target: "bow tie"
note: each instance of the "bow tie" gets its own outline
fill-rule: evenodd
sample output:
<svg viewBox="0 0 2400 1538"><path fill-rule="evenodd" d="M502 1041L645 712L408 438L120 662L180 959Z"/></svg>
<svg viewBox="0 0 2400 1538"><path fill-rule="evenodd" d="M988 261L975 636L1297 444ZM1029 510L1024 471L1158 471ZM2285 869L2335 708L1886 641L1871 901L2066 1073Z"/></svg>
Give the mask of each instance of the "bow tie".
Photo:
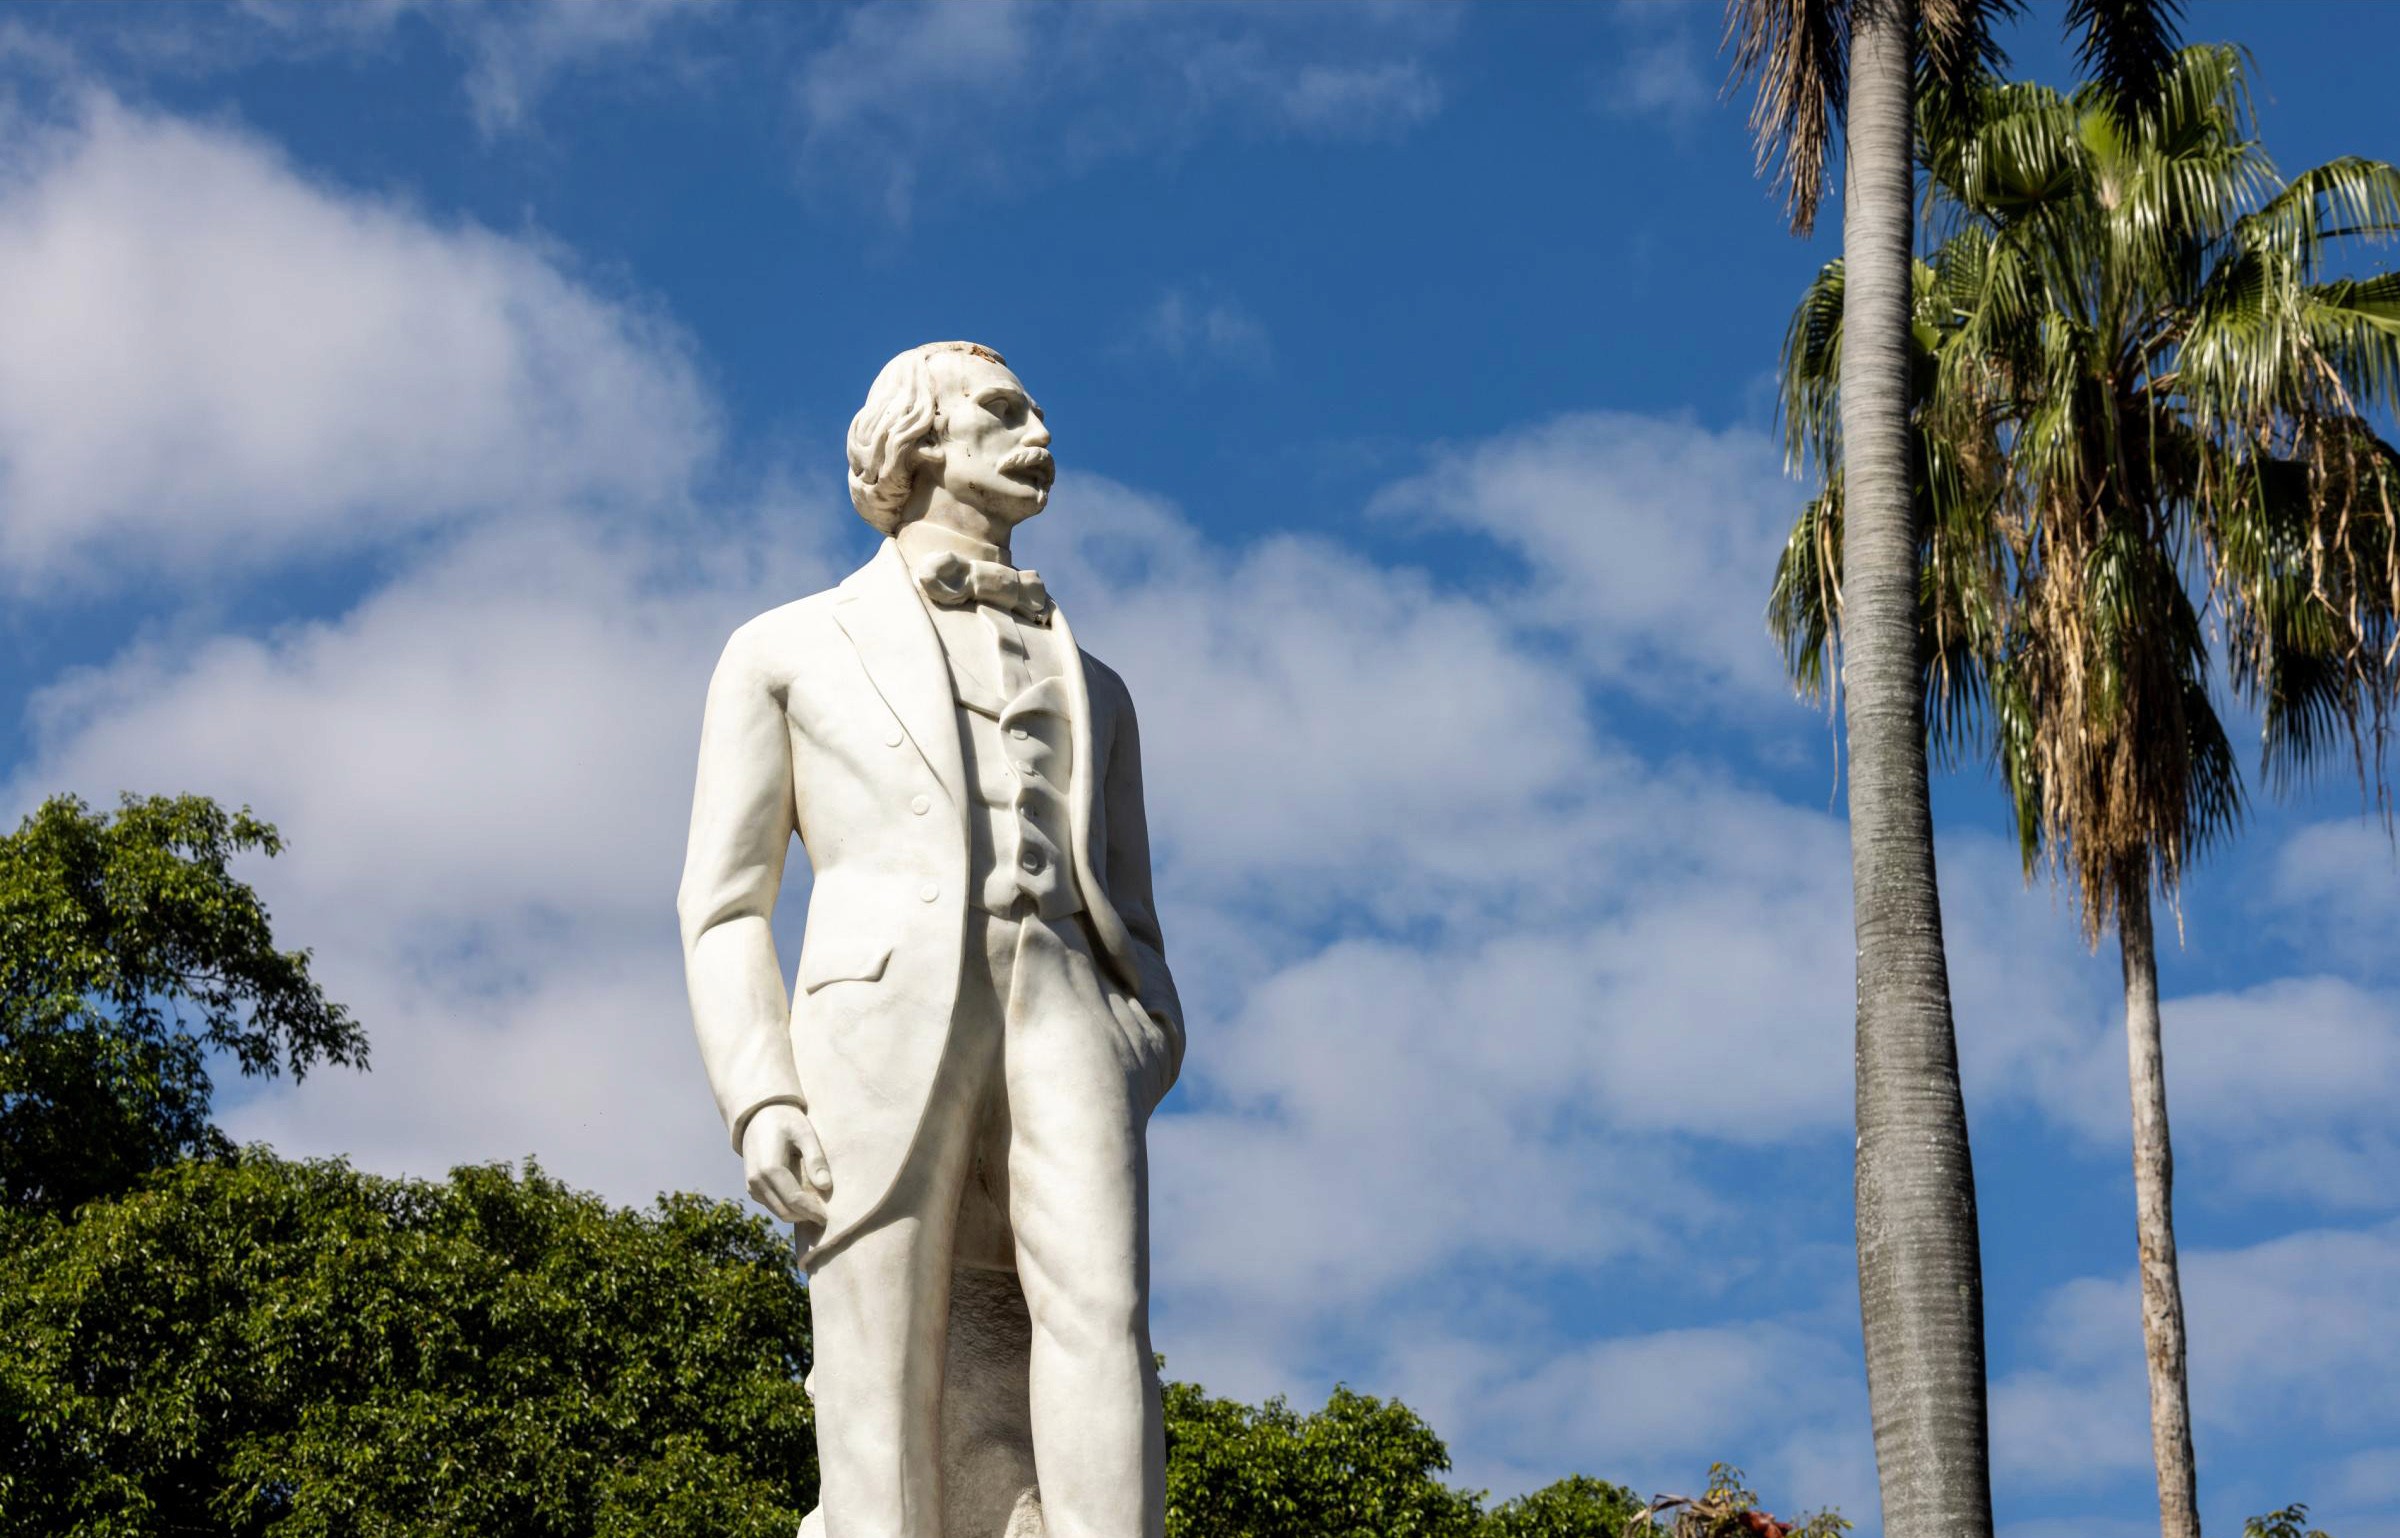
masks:
<svg viewBox="0 0 2400 1538"><path fill-rule="evenodd" d="M1037 571L1020 570L998 562L975 560L946 550L927 557L915 565L914 576L932 602L949 608L973 602L1010 610L1028 621L1046 624L1053 604Z"/></svg>

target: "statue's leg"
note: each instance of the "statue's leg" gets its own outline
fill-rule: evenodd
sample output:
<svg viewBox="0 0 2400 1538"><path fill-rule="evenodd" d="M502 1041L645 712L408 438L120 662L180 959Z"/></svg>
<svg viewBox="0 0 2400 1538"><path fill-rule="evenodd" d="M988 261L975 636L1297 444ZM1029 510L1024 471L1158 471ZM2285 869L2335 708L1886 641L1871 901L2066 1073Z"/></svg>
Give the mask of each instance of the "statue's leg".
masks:
<svg viewBox="0 0 2400 1538"><path fill-rule="evenodd" d="M815 1362L810 1377L815 1413L826 1538L939 1538L939 1421L950 1269L945 1220L930 1224L920 1212L893 1212L812 1265L809 1289Z"/></svg>
<svg viewBox="0 0 2400 1538"><path fill-rule="evenodd" d="M1028 1395L1029 1320L1022 1290L1012 1272L963 1266L955 1274L949 1310L949 1333L941 1421L945 1538L1042 1538Z"/></svg>
<svg viewBox="0 0 2400 1538"><path fill-rule="evenodd" d="M1045 1523L1050 1538L1162 1538L1164 1521L1163 1431L1147 1309L1146 1125L1163 1045L1147 1022L1127 1022L1114 1012L1079 923L1026 922L1017 952L1002 1058L1006 1111L1008 1209L1029 1317L1029 1404Z"/></svg>
<svg viewBox="0 0 2400 1538"><path fill-rule="evenodd" d="M942 1495L942 1418L951 1297L961 1194L972 1162L978 1119L995 1072L999 1030L997 996L987 972L970 965L962 984L947 1050L907 1164L876 1218L811 1264L809 1288L814 1356L809 1382L816 1413L823 1538L947 1538ZM842 1177L839 1149L827 1150L836 1181Z"/></svg>

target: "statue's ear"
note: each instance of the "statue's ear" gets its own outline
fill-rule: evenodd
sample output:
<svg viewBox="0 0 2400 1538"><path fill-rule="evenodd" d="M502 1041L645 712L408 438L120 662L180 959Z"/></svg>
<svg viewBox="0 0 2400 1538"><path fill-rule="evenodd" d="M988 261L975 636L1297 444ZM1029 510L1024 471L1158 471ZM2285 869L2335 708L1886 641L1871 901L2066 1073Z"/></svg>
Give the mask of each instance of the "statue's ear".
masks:
<svg viewBox="0 0 2400 1538"><path fill-rule="evenodd" d="M914 449L914 459L919 464L940 464L945 457L944 442L937 417L936 425L930 428L918 439Z"/></svg>

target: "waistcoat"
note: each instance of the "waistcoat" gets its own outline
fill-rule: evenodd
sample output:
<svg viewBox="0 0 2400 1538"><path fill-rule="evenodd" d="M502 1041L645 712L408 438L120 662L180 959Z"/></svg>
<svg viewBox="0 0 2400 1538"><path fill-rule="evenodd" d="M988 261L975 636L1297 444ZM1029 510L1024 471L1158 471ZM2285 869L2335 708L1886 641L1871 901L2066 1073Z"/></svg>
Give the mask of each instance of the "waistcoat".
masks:
<svg viewBox="0 0 2400 1538"><path fill-rule="evenodd" d="M1028 637L1030 627L1004 611L971 605L946 615L952 624L937 624L948 665L969 792L970 890L980 907L999 916L1016 914L1021 900L1046 919L1064 918L1084 907L1073 872L1069 797L1073 773L1073 727L1068 687L1049 631ZM960 642L975 645L980 655L970 661L953 654Z"/></svg>

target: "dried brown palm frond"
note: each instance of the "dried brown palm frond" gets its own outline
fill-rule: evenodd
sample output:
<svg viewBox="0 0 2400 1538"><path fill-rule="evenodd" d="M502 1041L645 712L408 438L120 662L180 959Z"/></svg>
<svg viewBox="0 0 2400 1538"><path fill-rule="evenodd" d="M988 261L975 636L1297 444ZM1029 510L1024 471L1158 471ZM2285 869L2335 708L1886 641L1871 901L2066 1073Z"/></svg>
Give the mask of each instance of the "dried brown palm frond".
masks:
<svg viewBox="0 0 2400 1538"><path fill-rule="evenodd" d="M1748 121L1757 145L1757 169L1782 188L1790 225L1803 235L1813 230L1846 101L1848 44L1852 0L1735 0L1728 5L1725 43L1734 53L1730 87L1755 78L1756 94Z"/></svg>

